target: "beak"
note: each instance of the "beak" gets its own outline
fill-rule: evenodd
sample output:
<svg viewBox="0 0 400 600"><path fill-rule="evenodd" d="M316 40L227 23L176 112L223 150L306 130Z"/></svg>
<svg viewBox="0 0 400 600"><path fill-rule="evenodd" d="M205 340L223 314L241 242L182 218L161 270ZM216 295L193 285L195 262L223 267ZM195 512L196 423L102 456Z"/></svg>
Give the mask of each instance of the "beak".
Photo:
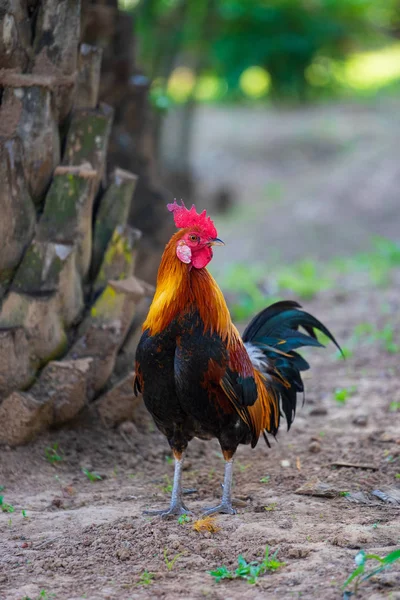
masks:
<svg viewBox="0 0 400 600"><path fill-rule="evenodd" d="M221 239L217 238L214 238L210 240L210 246L223 246L225 245L223 241Z"/></svg>

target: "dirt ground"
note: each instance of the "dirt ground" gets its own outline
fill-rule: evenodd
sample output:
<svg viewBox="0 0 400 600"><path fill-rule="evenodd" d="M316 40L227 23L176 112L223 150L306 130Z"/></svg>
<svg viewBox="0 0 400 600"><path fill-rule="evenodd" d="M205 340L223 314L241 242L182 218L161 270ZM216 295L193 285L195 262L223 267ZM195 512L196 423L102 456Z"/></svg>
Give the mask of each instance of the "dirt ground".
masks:
<svg viewBox="0 0 400 600"><path fill-rule="evenodd" d="M223 463L217 442L194 441L189 445L183 485L198 490L186 499L195 516L188 524L143 515L142 510L167 505L173 470L166 441L155 429L144 409L140 409L135 424L125 424L117 430L107 430L88 413L77 426L48 433L28 447L0 449L0 494L15 510L10 513L0 512L0 600L15 600L43 598L105 600L203 598L221 600L262 598L332 600L342 597L341 586L354 567L354 558L359 548L383 556L400 546L400 506L375 499L371 504L354 503L342 492L386 492L400 488L400 439L399 412L393 412L393 402L400 402L400 375L399 354L386 352L380 342L359 342L346 362L336 358L334 348L309 352L312 368L306 375L306 405L299 407L294 424L288 434L284 427L268 449L262 440L256 448L240 447L236 457L234 494L241 502L237 515L216 517L217 533L199 533L193 530L194 520L221 495ZM400 342L400 275L398 271L388 289L359 286L324 292L304 306L329 326L342 344L346 345L357 323L368 321L380 329L390 321ZM255 586L240 580L215 582L207 572L222 565L235 569L239 553L249 560L261 560L267 544L284 564L278 571L261 576ZM400 600L400 570L398 566L361 585L360 598ZM297 489L315 479L330 486L332 498L296 494ZM354 386L353 393L343 405L334 399L335 389ZM46 457L54 443L62 460L52 464ZM298 253L306 253L307 230L301 230ZM91 482L82 470L101 475L102 479ZM333 463L353 463L359 467L338 467ZM334 193L330 199L329 215L334 213ZM152 574L145 583L144 571ZM384 223L378 232L385 233Z"/></svg>

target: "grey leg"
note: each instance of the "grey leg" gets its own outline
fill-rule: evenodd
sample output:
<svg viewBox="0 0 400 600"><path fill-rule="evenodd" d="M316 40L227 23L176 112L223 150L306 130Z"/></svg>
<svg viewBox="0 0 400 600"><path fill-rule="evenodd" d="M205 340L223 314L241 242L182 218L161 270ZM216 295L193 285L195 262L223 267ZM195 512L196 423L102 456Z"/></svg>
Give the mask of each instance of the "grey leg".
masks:
<svg viewBox="0 0 400 600"><path fill-rule="evenodd" d="M207 509L204 513L205 516L211 515L217 513L236 514L236 510L232 507L232 488L233 466L233 457L225 461L225 470L224 477L223 492L222 499L220 504L214 507Z"/></svg>
<svg viewBox="0 0 400 600"><path fill-rule="evenodd" d="M144 514L151 515L160 515L164 517L172 516L174 515L191 514L191 513L184 504L182 500L182 493L181 480L182 476L183 454L177 455L174 451L175 461L175 465L173 486L170 506L168 509L160 510L148 510L144 511Z"/></svg>

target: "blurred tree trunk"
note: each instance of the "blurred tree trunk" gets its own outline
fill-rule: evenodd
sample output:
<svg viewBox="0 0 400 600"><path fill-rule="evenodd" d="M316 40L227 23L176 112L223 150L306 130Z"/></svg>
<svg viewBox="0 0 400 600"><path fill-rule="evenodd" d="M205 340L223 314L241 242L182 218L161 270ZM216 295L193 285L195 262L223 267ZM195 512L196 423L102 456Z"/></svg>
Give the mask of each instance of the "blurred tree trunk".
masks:
<svg viewBox="0 0 400 600"><path fill-rule="evenodd" d="M134 352L135 316L137 303L152 292L151 287L133 275L135 267L146 273L145 258L151 266L157 261L163 217L154 242L143 257L138 254L139 226L151 231L151 218L161 213L162 195L154 190L151 181L152 148L147 103L148 81L135 70L133 62L133 23L131 18L119 12L116 1L91 2L74 0L3 0L0 21L3 36L0 43L0 206L2 213L0 221L0 442L12 445L27 442L48 426L59 425L73 418L91 401L103 420L111 424L132 417L135 403L131 387ZM124 402L114 390L124 391Z"/></svg>

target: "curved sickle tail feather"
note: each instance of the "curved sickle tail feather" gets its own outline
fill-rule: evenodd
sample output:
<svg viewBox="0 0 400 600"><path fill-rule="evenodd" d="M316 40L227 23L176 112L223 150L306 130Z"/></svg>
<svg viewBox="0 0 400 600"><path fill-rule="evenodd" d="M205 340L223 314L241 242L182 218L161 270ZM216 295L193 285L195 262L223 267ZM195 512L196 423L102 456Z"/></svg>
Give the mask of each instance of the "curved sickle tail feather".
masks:
<svg viewBox="0 0 400 600"><path fill-rule="evenodd" d="M268 444L265 431L275 436L278 430L280 417L284 415L289 429L295 417L297 393L304 393L304 388L300 373L310 368L308 362L294 350L305 346L324 347L317 339L316 331L321 331L334 343L343 355L341 348L329 330L313 316L302 310L300 305L293 301L282 301L269 306L254 317L245 330L242 338L252 363L256 371L256 378L259 395L256 403L248 408L252 420L259 435L263 435ZM301 326L305 333L298 330ZM257 442L253 440L252 445Z"/></svg>

